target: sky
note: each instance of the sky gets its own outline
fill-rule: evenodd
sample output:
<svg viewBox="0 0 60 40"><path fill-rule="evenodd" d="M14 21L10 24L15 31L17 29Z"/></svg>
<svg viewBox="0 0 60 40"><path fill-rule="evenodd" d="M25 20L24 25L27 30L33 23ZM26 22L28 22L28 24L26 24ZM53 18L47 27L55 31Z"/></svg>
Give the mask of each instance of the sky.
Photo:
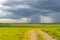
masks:
<svg viewBox="0 0 60 40"><path fill-rule="evenodd" d="M60 0L0 0L0 23L60 23Z"/></svg>

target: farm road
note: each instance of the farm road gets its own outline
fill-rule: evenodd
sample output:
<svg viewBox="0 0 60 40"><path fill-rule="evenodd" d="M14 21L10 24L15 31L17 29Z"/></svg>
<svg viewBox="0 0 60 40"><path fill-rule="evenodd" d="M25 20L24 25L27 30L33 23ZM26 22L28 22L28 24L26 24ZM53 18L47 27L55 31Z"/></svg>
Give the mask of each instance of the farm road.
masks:
<svg viewBox="0 0 60 40"><path fill-rule="evenodd" d="M51 36L45 32L41 31L43 30L37 29L33 29L28 31L25 33L25 40L38 40L38 38L37 33L42 36L43 39L46 40L58 40L53 38ZM37 30L37 31L36 32L36 30Z"/></svg>

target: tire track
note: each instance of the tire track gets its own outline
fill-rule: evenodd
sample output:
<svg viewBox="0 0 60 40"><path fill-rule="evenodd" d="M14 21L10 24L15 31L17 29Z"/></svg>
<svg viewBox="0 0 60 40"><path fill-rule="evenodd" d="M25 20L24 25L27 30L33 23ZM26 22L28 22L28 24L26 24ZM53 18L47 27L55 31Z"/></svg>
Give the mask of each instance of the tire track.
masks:
<svg viewBox="0 0 60 40"><path fill-rule="evenodd" d="M31 30L26 32L25 34L26 40L38 40L37 35L34 29Z"/></svg>
<svg viewBox="0 0 60 40"><path fill-rule="evenodd" d="M40 30L38 30L38 33L42 36L44 40L57 40L53 38L48 34Z"/></svg>

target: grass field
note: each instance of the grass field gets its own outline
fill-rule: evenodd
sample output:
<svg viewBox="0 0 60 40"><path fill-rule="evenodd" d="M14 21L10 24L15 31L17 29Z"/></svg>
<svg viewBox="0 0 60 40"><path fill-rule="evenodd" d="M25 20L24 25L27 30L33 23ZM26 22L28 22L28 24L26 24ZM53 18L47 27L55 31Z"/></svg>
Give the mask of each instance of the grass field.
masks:
<svg viewBox="0 0 60 40"><path fill-rule="evenodd" d="M29 31L33 29L40 30L41 30L48 34L53 38L57 40L60 40L60 24L0 24L0 40L31 40L26 37L27 34L24 34L28 32L26 31ZM38 39L39 40L44 40L42 36L37 34L39 33L36 31L36 32ZM28 34L28 37L31 37L29 35L31 34Z"/></svg>

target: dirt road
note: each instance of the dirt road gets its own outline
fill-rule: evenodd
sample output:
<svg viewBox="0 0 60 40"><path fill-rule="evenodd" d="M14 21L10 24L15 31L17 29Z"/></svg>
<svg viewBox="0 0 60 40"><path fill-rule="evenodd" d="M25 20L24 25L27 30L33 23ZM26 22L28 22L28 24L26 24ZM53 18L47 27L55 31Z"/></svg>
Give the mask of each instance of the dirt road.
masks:
<svg viewBox="0 0 60 40"><path fill-rule="evenodd" d="M38 40L38 38L37 34L41 35L44 40L57 40L55 39L50 36L50 35L45 32L44 32L39 29L34 29L27 31L25 34L25 39L23 40ZM37 30L37 31L36 32L36 30Z"/></svg>

